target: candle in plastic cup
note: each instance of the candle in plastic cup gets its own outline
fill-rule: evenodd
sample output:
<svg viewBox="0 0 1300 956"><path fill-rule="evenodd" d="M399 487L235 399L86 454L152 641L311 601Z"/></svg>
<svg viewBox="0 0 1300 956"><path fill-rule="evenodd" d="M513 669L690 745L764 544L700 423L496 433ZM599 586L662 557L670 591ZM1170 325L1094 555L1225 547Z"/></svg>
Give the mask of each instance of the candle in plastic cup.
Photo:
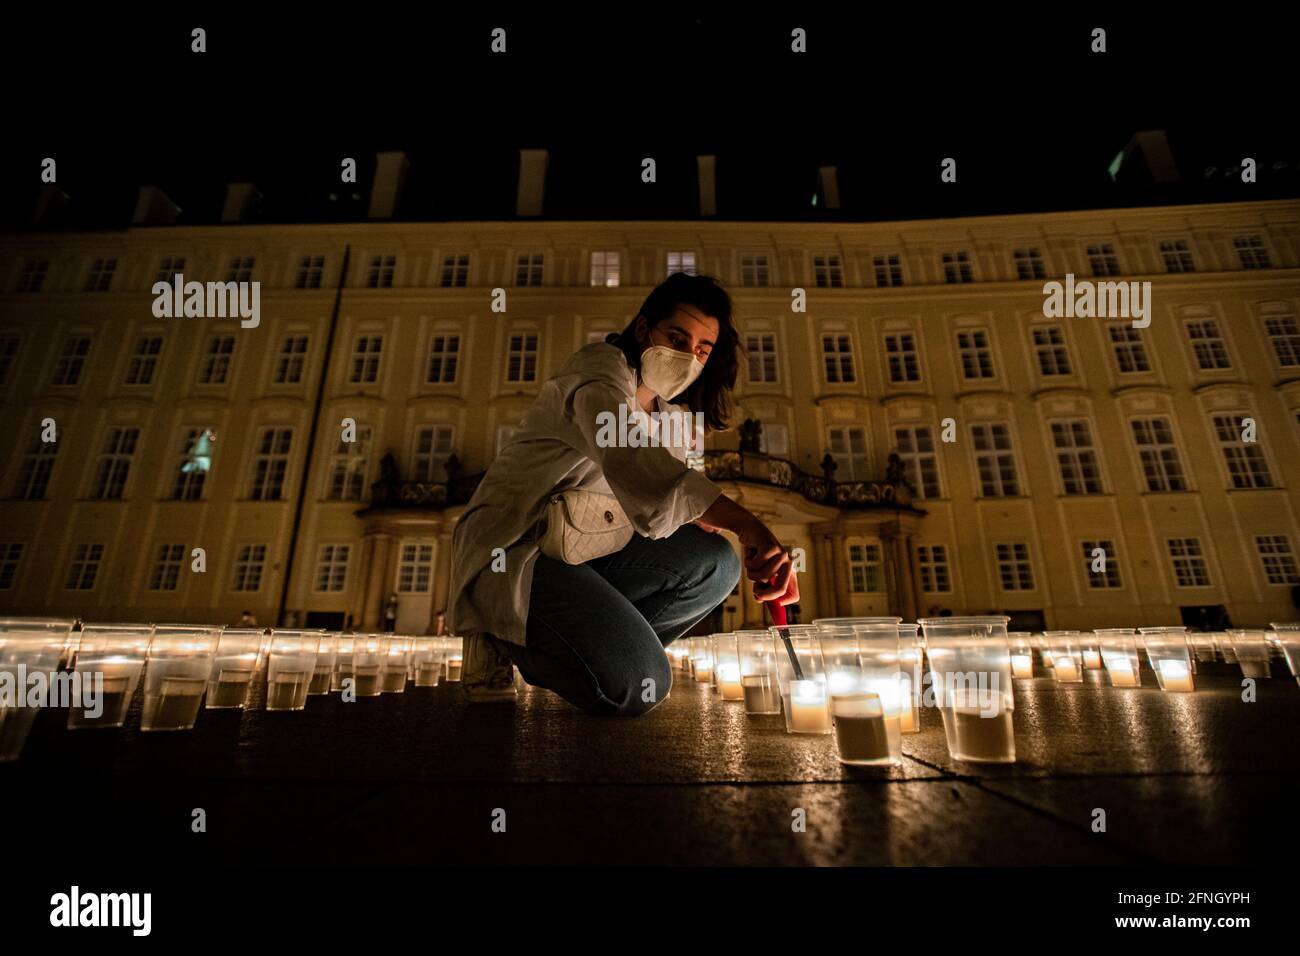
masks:
<svg viewBox="0 0 1300 956"><path fill-rule="evenodd" d="M438 685L441 669L441 652L435 638L415 638L412 649L412 659L415 673L414 684L418 687L430 687Z"/></svg>
<svg viewBox="0 0 1300 956"><path fill-rule="evenodd" d="M449 682L460 682L463 668L463 640L459 637L453 636L442 639L446 641L445 648L446 678Z"/></svg>
<svg viewBox="0 0 1300 956"><path fill-rule="evenodd" d="M1091 649L1084 649L1082 653L1083 662L1085 669L1099 669L1103 666L1099 651Z"/></svg>
<svg viewBox="0 0 1300 956"><path fill-rule="evenodd" d="M1057 682L1064 683L1082 682L1084 665L1082 636L1079 631L1066 630L1043 632L1051 648L1054 676Z"/></svg>
<svg viewBox="0 0 1300 956"><path fill-rule="evenodd" d="M191 730L197 719L203 696L207 688L221 628L161 625L155 628L148 654L147 665L144 674L144 701L141 716L141 731Z"/></svg>
<svg viewBox="0 0 1300 956"><path fill-rule="evenodd" d="M767 715L781 713L780 693L776 672L776 650L772 635L766 630L753 629L736 631L740 675L745 710L748 715Z"/></svg>
<svg viewBox="0 0 1300 956"><path fill-rule="evenodd" d="M1270 645L1263 630L1229 630L1227 633L1243 676L1249 678L1271 678Z"/></svg>
<svg viewBox="0 0 1300 956"><path fill-rule="evenodd" d="M1099 629L1094 632L1099 643L1100 653L1112 686L1117 687L1140 687L1140 663L1136 640L1136 632L1131 629Z"/></svg>
<svg viewBox="0 0 1300 956"><path fill-rule="evenodd" d="M207 709L244 709L247 705L261 651L263 631L259 629L224 628L218 637L208 681L205 705Z"/></svg>
<svg viewBox="0 0 1300 956"><path fill-rule="evenodd" d="M1190 692L1194 690L1194 681L1185 627L1140 628L1151 668L1155 673L1161 690L1167 692Z"/></svg>
<svg viewBox="0 0 1300 956"><path fill-rule="evenodd" d="M311 681L314 675L318 644L323 631L273 630L267 660L266 711L297 711L305 708Z"/></svg>
<svg viewBox="0 0 1300 956"><path fill-rule="evenodd" d="M382 684L382 693L404 693L407 682L412 641L409 637L394 636L389 639Z"/></svg>
<svg viewBox="0 0 1300 956"><path fill-rule="evenodd" d="M1300 622L1274 622L1270 624L1273 630L1273 635L1291 672L1300 685Z"/></svg>
<svg viewBox="0 0 1300 956"><path fill-rule="evenodd" d="M735 632L714 634L715 672L718 691L722 700L731 701L742 701L744 697L739 656L738 636Z"/></svg>
<svg viewBox="0 0 1300 956"><path fill-rule="evenodd" d="M97 707L88 709L76 704L69 708L68 729L115 728L123 726L133 696L141 675L153 631L153 625L90 625L83 627L75 671L83 675L83 680L102 681L102 691Z"/></svg>
<svg viewBox="0 0 1300 956"><path fill-rule="evenodd" d="M353 657L356 640L356 636L349 634L339 634L337 640L337 647L330 688L331 692L341 692L344 688L344 680L350 680L354 682L353 667Z"/></svg>
<svg viewBox="0 0 1300 956"><path fill-rule="evenodd" d="M832 732L825 684L815 680L796 680L791 682L791 688L789 696L785 698L788 713L787 728L791 733L803 733L822 734Z"/></svg>
<svg viewBox="0 0 1300 956"><path fill-rule="evenodd" d="M338 645L339 633L324 633L318 642L317 655L313 674L308 691L309 696L329 694L331 688L338 654Z"/></svg>
<svg viewBox="0 0 1300 956"><path fill-rule="evenodd" d="M899 622L898 626L900 669L906 697L900 713L900 723L903 734L921 732L922 689L924 685L923 648L919 633L919 625L915 623L907 624Z"/></svg>
<svg viewBox="0 0 1300 956"><path fill-rule="evenodd" d="M1015 755L1012 716L1014 705L1009 642L1005 616L925 618L919 622L923 628L936 704L940 709L950 753L955 759L973 762L1014 763Z"/></svg>
<svg viewBox="0 0 1300 956"><path fill-rule="evenodd" d="M39 708L31 706L26 694L26 683L34 673L43 673L48 681L54 675L70 644L74 621L70 619L38 618L0 619L0 674L8 675L12 688L13 699L0 699L0 762L14 761L20 756ZM25 674L27 679L20 681L19 674ZM57 703L47 700L46 704Z"/></svg>
<svg viewBox="0 0 1300 956"><path fill-rule="evenodd" d="M898 717L887 714L878 695L866 692L831 697L830 705L840 762L852 765L881 766L901 763L901 730Z"/></svg>
<svg viewBox="0 0 1300 956"><path fill-rule="evenodd" d="M1033 678L1032 654L1011 654L1010 659L1013 678L1024 679Z"/></svg>
<svg viewBox="0 0 1300 956"><path fill-rule="evenodd" d="M1033 677L1033 658L1034 644L1032 640L1032 634L1028 632L1010 632L1008 636L1012 677L1018 679L1028 679Z"/></svg>
<svg viewBox="0 0 1300 956"><path fill-rule="evenodd" d="M956 746L953 758L973 762L1011 763L1015 761L1014 734L1011 710L1001 707L1001 695L983 688L957 696L953 711Z"/></svg>
<svg viewBox="0 0 1300 956"><path fill-rule="evenodd" d="M378 635L372 635L363 639L359 638L354 642L353 661L354 695L358 698L379 696L383 691L384 668L387 658L388 638Z"/></svg>

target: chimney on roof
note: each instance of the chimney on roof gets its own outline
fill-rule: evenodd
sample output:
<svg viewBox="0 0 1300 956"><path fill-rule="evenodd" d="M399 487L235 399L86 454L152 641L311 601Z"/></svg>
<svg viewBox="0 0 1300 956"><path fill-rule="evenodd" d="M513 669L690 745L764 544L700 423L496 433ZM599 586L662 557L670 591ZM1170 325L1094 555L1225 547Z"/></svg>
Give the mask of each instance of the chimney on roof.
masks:
<svg viewBox="0 0 1300 956"><path fill-rule="evenodd" d="M1164 130L1138 132L1112 163L1109 170L1113 180L1117 182L1158 183L1180 182L1181 178Z"/></svg>
<svg viewBox="0 0 1300 956"><path fill-rule="evenodd" d="M518 181L516 211L516 216L538 216L542 215L546 171L548 160L548 151L544 149L520 149L520 159Z"/></svg>
<svg viewBox="0 0 1300 956"><path fill-rule="evenodd" d="M836 165L820 167L819 174L821 195L826 209L839 209L840 201L838 189L838 177Z"/></svg>
<svg viewBox="0 0 1300 956"><path fill-rule="evenodd" d="M57 222L70 201L69 195L52 183L46 183L42 188L38 198L33 216L33 224L37 226L53 225Z"/></svg>
<svg viewBox="0 0 1300 956"><path fill-rule="evenodd" d="M392 219L399 204L409 164L407 156L402 150L376 153L376 165L368 215L370 219Z"/></svg>
<svg viewBox="0 0 1300 956"><path fill-rule="evenodd" d="M715 173L716 155L697 155L697 164L699 188L699 213L702 217L707 216L713 216L717 215L716 192L716 178Z"/></svg>
<svg viewBox="0 0 1300 956"><path fill-rule="evenodd" d="M140 188L132 221L132 225L157 225L170 224L175 222L181 210L158 186L144 186Z"/></svg>
<svg viewBox="0 0 1300 956"><path fill-rule="evenodd" d="M262 197L255 184L248 182L233 182L227 184L225 198L221 215L221 223L234 223L248 221Z"/></svg>

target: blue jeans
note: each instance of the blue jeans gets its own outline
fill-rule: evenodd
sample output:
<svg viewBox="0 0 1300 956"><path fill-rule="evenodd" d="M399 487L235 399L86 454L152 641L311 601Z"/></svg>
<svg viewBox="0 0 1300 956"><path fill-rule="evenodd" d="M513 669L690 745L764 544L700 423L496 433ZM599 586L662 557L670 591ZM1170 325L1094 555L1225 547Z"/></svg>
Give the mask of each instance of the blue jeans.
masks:
<svg viewBox="0 0 1300 956"><path fill-rule="evenodd" d="M633 716L648 712L668 695L673 675L664 648L699 622L730 594L740 578L741 563L726 538L688 523L666 538L654 540L636 534L623 550L576 566L541 555L537 558L532 579L525 645L506 644L507 651L527 683L549 689L582 710L596 714Z"/></svg>

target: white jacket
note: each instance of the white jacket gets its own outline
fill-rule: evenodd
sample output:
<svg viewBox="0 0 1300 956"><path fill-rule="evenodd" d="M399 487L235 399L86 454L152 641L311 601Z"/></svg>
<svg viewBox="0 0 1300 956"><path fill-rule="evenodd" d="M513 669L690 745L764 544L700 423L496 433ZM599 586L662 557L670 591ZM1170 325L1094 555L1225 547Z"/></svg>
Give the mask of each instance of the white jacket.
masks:
<svg viewBox="0 0 1300 956"><path fill-rule="evenodd" d="M520 645L524 644L534 561L540 552L533 531L551 495L574 487L615 495L637 533L652 538L664 538L705 512L722 492L704 474L685 465L686 448L657 445L642 447L602 447L596 441L602 411L619 417L620 407L636 409L636 375L619 347L602 341L580 349L546 382L521 424L488 469L453 532L448 630L464 637L483 632ZM492 571L493 551L505 548L505 571ZM689 412L688 408L660 401L659 410Z"/></svg>

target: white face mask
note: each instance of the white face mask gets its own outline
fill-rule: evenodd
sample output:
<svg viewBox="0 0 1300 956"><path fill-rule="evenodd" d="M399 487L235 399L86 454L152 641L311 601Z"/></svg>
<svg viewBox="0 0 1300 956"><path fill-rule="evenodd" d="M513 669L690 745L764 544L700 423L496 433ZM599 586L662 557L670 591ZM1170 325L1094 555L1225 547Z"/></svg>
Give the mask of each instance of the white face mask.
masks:
<svg viewBox="0 0 1300 956"><path fill-rule="evenodd" d="M703 372L704 366L695 355L663 346L651 346L641 353L641 378L643 383L663 399L669 400L685 391Z"/></svg>

